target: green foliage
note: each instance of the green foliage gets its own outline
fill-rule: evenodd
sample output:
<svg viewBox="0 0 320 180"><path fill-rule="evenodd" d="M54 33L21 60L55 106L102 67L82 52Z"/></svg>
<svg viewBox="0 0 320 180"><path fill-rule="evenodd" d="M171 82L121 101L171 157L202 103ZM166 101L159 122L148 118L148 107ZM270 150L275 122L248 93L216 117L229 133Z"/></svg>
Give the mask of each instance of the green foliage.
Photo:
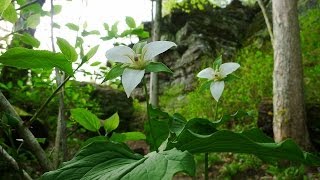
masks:
<svg viewBox="0 0 320 180"><path fill-rule="evenodd" d="M13 4L10 4L3 13L2 15L3 19L9 21L9 22L14 23L18 20L18 16Z"/></svg>
<svg viewBox="0 0 320 180"><path fill-rule="evenodd" d="M21 34L16 34L16 36L14 37L16 37L23 43L27 45L29 45L33 47L38 48L40 45L40 41L29 34L28 33L25 33Z"/></svg>
<svg viewBox="0 0 320 180"><path fill-rule="evenodd" d="M203 10L210 8L212 8L212 4L207 0L184 0L180 1L176 0L168 0L164 2L164 8L163 8L165 12L163 13L168 14L173 11L177 10L181 10L185 12L188 12L200 10L200 11Z"/></svg>
<svg viewBox="0 0 320 180"><path fill-rule="evenodd" d="M41 179L47 180L54 179L96 179L94 178L103 179L170 179L178 172L184 172L190 175L195 175L195 164L192 155L186 151L184 152L174 149L169 151L157 152L152 152L145 156L133 153L127 146L121 144L117 144L109 142L94 142L83 148L80 151L72 160L67 162L59 169L45 173Z"/></svg>
<svg viewBox="0 0 320 180"><path fill-rule="evenodd" d="M1 17L3 12L7 9L11 2L11 0L0 0L0 16L1 14L0 18Z"/></svg>
<svg viewBox="0 0 320 180"><path fill-rule="evenodd" d="M141 140L146 140L146 136L143 133L139 132L132 132L118 133L114 132L110 138L111 141L120 142L134 141Z"/></svg>
<svg viewBox="0 0 320 180"><path fill-rule="evenodd" d="M22 68L37 68L50 69L54 67L58 67L59 69L64 71L70 75L74 74L72 69L71 64L62 54L58 53L54 53L49 51L41 50L34 50L23 48L12 48L8 50L5 53L0 56L0 63L4 64L4 65Z"/></svg>
<svg viewBox="0 0 320 180"><path fill-rule="evenodd" d="M172 74L173 72L164 64L160 62L150 62L146 67L146 72L163 72L170 73Z"/></svg>
<svg viewBox="0 0 320 180"><path fill-rule="evenodd" d="M120 121L119 118L118 113L116 113L114 114L104 122L104 128L107 134L108 133L109 133L114 130L118 127Z"/></svg>
<svg viewBox="0 0 320 180"><path fill-rule="evenodd" d="M72 61L76 61L78 57L78 55L74 47L71 46L65 39L61 38L57 38L57 44L59 47L62 53L65 55L68 60Z"/></svg>
<svg viewBox="0 0 320 180"><path fill-rule="evenodd" d="M95 132L97 132L99 129L101 125L100 126L100 121L97 116L93 114L89 111L85 109L79 108L75 109L71 109L71 114L72 118L85 128L88 130Z"/></svg>

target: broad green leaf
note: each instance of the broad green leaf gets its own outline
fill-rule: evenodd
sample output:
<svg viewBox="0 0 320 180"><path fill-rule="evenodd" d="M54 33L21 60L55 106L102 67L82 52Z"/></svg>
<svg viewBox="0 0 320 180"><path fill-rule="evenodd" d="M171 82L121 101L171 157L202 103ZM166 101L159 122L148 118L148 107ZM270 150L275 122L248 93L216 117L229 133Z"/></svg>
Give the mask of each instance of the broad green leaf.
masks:
<svg viewBox="0 0 320 180"><path fill-rule="evenodd" d="M146 67L146 71L149 72L160 72L173 73L167 66L160 62L150 62Z"/></svg>
<svg viewBox="0 0 320 180"><path fill-rule="evenodd" d="M97 61L92 63L91 62L90 66L97 66L101 64L101 62Z"/></svg>
<svg viewBox="0 0 320 180"><path fill-rule="evenodd" d="M104 128L107 133L109 133L117 128L119 124L120 120L118 114L119 113L116 113L114 114L104 122Z"/></svg>
<svg viewBox="0 0 320 180"><path fill-rule="evenodd" d="M8 21L12 23L15 23L18 19L18 17L15 9L13 4L10 3L8 7L4 10L2 15L3 19Z"/></svg>
<svg viewBox="0 0 320 180"><path fill-rule="evenodd" d="M71 109L71 115L75 121L76 121L86 129L90 131L97 132L99 129L101 125L100 126L100 121L98 117L87 110L82 108L77 108L75 109Z"/></svg>
<svg viewBox="0 0 320 180"><path fill-rule="evenodd" d="M145 140L146 138L146 137L143 133L139 132L132 132L118 133L114 132L113 134L112 132L112 135L110 139L111 141L120 142L132 141Z"/></svg>
<svg viewBox="0 0 320 180"><path fill-rule="evenodd" d="M83 142L81 147L87 146L88 145L94 142L100 141L103 142L108 142L109 141L107 137L103 136L96 136L88 139L84 142Z"/></svg>
<svg viewBox="0 0 320 180"><path fill-rule="evenodd" d="M68 23L64 26L66 26L71 30L75 31L79 31L79 26L73 23Z"/></svg>
<svg viewBox="0 0 320 180"><path fill-rule="evenodd" d="M107 73L104 81L111 80L118 77L122 75L125 68L121 66L123 65L121 64L119 64L115 66Z"/></svg>
<svg viewBox="0 0 320 180"><path fill-rule="evenodd" d="M30 16L29 16L26 22L27 27L34 29L36 29L36 28L40 22L40 14L34 14Z"/></svg>
<svg viewBox="0 0 320 180"><path fill-rule="evenodd" d="M85 62L86 62L92 58L96 53L99 47L99 45L95 46L89 50L87 54L83 57L82 61Z"/></svg>
<svg viewBox="0 0 320 180"><path fill-rule="evenodd" d="M53 180L78 179L85 180L100 179L117 180L121 179L130 180L144 179L161 180L171 179L177 172L184 172L192 176L195 174L195 163L192 155L186 151L183 152L175 149L158 153L156 152L152 152L145 156L135 153L126 146L122 144L98 141L90 144L81 149L72 160L64 163L62 167L56 170L45 173L41 178L43 180Z"/></svg>
<svg viewBox="0 0 320 180"><path fill-rule="evenodd" d="M136 28L136 24L134 19L132 17L128 16L127 15L125 20L127 25L131 28Z"/></svg>
<svg viewBox="0 0 320 180"><path fill-rule="evenodd" d="M25 44L30 45L30 46L38 48L40 45L40 41L34 37L32 36L28 33L22 33L24 34L19 34L19 37L20 41L21 41Z"/></svg>
<svg viewBox="0 0 320 180"><path fill-rule="evenodd" d="M158 149L161 145L168 137L170 132L169 129L169 122L172 118L168 114L164 112L159 109L155 109L150 106L149 107L149 111L150 119L145 124L145 130L147 137L147 141L150 145L150 150L154 150Z"/></svg>
<svg viewBox="0 0 320 180"><path fill-rule="evenodd" d="M11 3L11 0L0 0L0 16L1 18L2 13L6 10Z"/></svg>
<svg viewBox="0 0 320 180"><path fill-rule="evenodd" d="M22 68L37 68L50 69L56 67L64 71L70 75L73 75L73 72L71 64L65 57L63 54L59 53L54 53L49 51L43 50L35 50L24 48L16 47L18 48L13 48L9 49L3 54L0 57L0 63L4 64L4 65Z"/></svg>
<svg viewBox="0 0 320 180"><path fill-rule="evenodd" d="M62 9L62 6L60 5L54 5L53 12L54 15L56 15L60 13Z"/></svg>
<svg viewBox="0 0 320 180"><path fill-rule="evenodd" d="M267 138L259 129L255 129L248 132L237 133L227 130L215 131L213 123L211 126L213 129L206 132L198 131L206 127L198 127L198 125L194 126L195 125L190 126L189 123L197 123L201 122L209 128L210 122L203 119L195 119L189 121L180 135L174 139L170 140L167 145L166 149L170 149L175 148L185 151L186 150L193 154L197 153L216 152L223 152L244 153L251 154L255 155L264 160L274 161L277 160L289 160L303 163L309 165L320 165L320 159L313 155L302 151L293 141L289 139L280 143L275 143L270 141L270 138Z"/></svg>
<svg viewBox="0 0 320 180"><path fill-rule="evenodd" d="M72 61L76 61L78 57L78 55L74 47L72 47L69 43L69 42L62 38L59 38L58 36L57 40L57 44L59 47L62 53L65 55L68 60Z"/></svg>

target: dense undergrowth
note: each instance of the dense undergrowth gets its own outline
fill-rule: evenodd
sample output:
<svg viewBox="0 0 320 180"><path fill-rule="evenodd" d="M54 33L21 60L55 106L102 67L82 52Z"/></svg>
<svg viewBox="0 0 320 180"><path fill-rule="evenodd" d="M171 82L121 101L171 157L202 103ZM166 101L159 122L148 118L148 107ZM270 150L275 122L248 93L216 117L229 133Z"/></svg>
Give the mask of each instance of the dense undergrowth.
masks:
<svg viewBox="0 0 320 180"><path fill-rule="evenodd" d="M226 114L233 114L239 109L249 114L244 118L238 119L226 124L223 128L231 129L236 131L240 131L257 126L258 114L258 109L261 102L268 101L272 101L272 82L273 56L272 47L270 42L264 42L259 48L255 42L248 42L248 46L244 47L238 51L233 61L241 64L240 71L236 73L239 78L231 83L226 85L227 87L221 100L221 106L225 107L224 111L220 110L218 113L220 117ZM301 42L303 57L305 92L306 103L320 104L320 95L318 91L320 86L320 63L319 59L320 55L320 23L320 9L313 9L304 13L300 16ZM255 157L248 155L232 155L220 154L211 156L212 165L212 169L218 171L214 176L233 177L246 176L246 172L253 171L261 176L275 176L281 179L300 178L306 177L308 170L302 166L294 166L287 168L274 165L265 165ZM167 89L160 99L161 106L166 111L172 113L181 113L188 119L199 117L213 119L215 102L211 96L209 91L200 92L200 88L196 88L193 92L184 92L184 86L174 86ZM203 159L199 155L197 163L202 164ZM201 87L197 84L195 87ZM201 85L201 82L196 83Z"/></svg>

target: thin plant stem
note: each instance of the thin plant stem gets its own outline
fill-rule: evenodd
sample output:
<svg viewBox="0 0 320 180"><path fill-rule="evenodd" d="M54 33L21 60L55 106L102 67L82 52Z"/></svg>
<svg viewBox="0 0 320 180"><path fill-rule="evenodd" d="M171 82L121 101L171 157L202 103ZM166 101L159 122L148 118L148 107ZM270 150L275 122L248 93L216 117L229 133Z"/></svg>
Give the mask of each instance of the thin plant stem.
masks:
<svg viewBox="0 0 320 180"><path fill-rule="evenodd" d="M65 134L66 130L66 124L64 116L65 112L64 95L64 87L61 87L61 90L59 94L59 106L57 122L56 133L54 149L53 158L53 164L56 169L60 165L60 161L64 161L64 159L66 152L66 142L65 138L66 138ZM52 49L55 54L56 51L54 41L54 27L53 29L54 22L53 18L54 14L54 7L53 0L50 0L51 10L50 9L51 31L51 43ZM55 68L57 87L61 84L64 79L64 73L61 74L59 68Z"/></svg>
<svg viewBox="0 0 320 180"><path fill-rule="evenodd" d="M209 170L208 172L209 166L209 153L205 153L204 162L205 160L205 180L208 180L209 178ZM212 120L217 121L218 111L218 103L217 101L215 106L214 113L214 119Z"/></svg>
<svg viewBox="0 0 320 180"><path fill-rule="evenodd" d="M153 133L152 129L152 125L149 111L150 106L149 101L149 94L148 94L146 82L145 77L143 77L143 85L145 93L146 102L147 108L147 118L149 119L147 119L149 127L150 135L153 142L154 147L156 144L156 142L153 136L152 131Z"/></svg>

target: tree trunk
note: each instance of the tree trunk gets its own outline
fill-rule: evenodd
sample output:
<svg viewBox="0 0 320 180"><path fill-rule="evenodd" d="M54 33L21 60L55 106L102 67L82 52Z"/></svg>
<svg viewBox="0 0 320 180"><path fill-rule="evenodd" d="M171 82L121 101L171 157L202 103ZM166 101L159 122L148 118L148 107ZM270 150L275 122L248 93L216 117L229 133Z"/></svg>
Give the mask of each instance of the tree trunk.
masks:
<svg viewBox="0 0 320 180"><path fill-rule="evenodd" d="M311 148L309 137L306 124L306 118L303 91L303 75L302 58L300 44L299 25L297 7L297 0L277 0L272 1L273 17L274 47L274 61L273 84L273 99L274 109L273 128L275 141L279 142L285 139L291 138L302 147L305 149Z"/></svg>
<svg viewBox="0 0 320 180"><path fill-rule="evenodd" d="M162 15L161 10L162 12L162 0L156 0L156 10L155 19L153 25L153 31L152 36L153 41L159 41L160 39L160 32ZM158 105L158 78L157 73L155 73L151 72L150 79L150 102L153 107L157 107ZM154 59L154 61L157 61L157 59Z"/></svg>

